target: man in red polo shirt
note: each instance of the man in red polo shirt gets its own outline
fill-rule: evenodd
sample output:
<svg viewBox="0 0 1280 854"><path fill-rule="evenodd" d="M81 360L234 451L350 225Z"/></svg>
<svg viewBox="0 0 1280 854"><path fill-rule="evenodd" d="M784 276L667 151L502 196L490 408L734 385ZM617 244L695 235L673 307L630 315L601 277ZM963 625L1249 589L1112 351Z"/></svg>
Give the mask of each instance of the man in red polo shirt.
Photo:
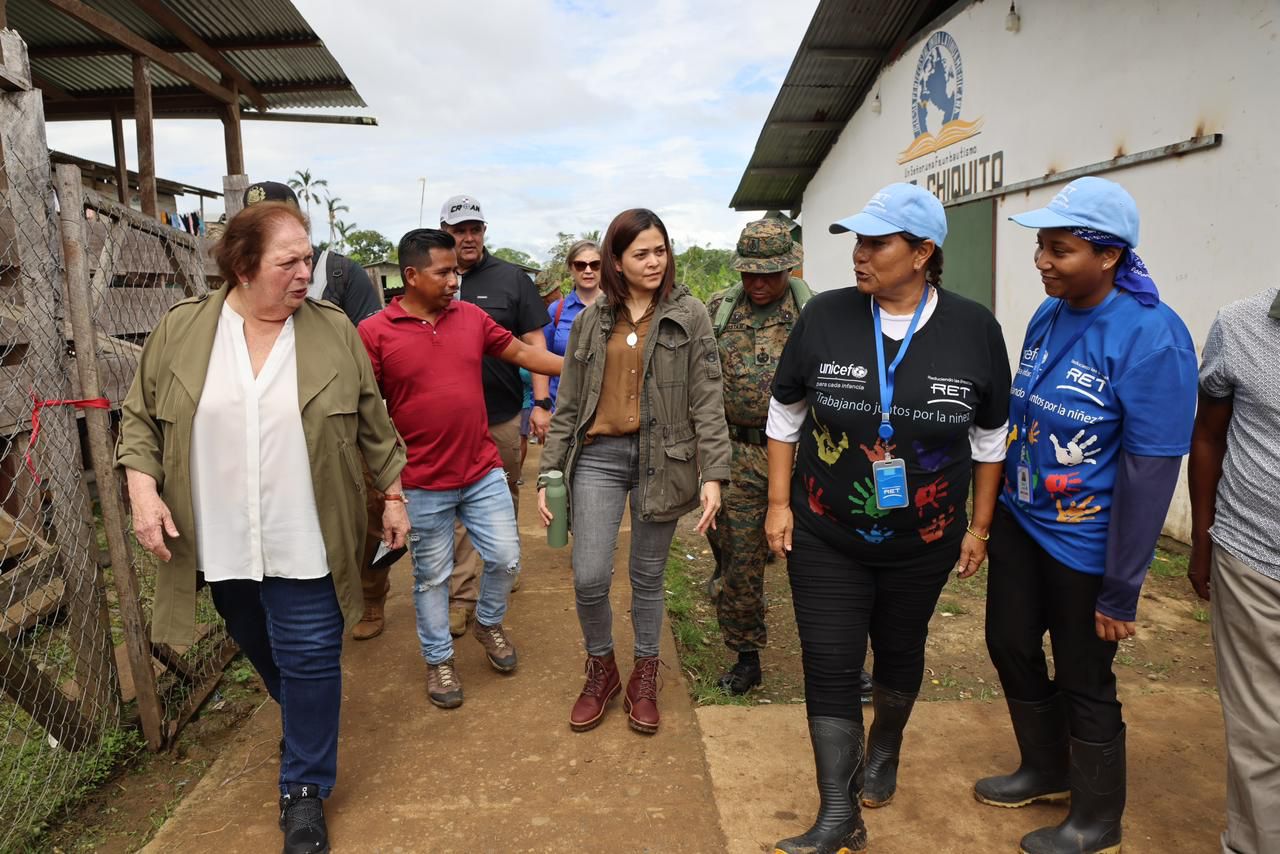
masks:
<svg viewBox="0 0 1280 854"><path fill-rule="evenodd" d="M448 611L449 581L453 566L453 521L460 518L484 564L474 632L494 669L507 674L517 667L517 655L502 626L512 582L520 567L520 546L515 513L498 449L489 435L481 371L482 359L486 354L544 375L560 375L562 357L525 345L476 306L454 299L458 289L454 238L439 229L417 229L406 234L399 243L399 260L406 293L358 327L392 418L408 447L408 461L401 478L412 529L409 544L414 566L414 595L419 641L428 666L428 697L434 705L453 709L463 702L462 686L454 666Z"/></svg>

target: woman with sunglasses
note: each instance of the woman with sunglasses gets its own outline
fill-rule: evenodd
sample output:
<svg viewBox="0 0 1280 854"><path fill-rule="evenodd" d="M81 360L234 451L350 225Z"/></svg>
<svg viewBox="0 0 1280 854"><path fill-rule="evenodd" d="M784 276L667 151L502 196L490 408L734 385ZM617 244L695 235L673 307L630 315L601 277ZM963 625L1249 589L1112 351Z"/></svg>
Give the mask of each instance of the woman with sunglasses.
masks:
<svg viewBox="0 0 1280 854"><path fill-rule="evenodd" d="M573 282L573 290L566 296L549 304L548 311L551 321L544 329L548 350L564 357L568 344L570 331L575 319L583 309L593 304L600 292L601 255L595 242L588 240L580 240L570 246L566 259L566 265L570 271ZM557 397L560 377L552 377L550 385L550 395L553 405Z"/></svg>

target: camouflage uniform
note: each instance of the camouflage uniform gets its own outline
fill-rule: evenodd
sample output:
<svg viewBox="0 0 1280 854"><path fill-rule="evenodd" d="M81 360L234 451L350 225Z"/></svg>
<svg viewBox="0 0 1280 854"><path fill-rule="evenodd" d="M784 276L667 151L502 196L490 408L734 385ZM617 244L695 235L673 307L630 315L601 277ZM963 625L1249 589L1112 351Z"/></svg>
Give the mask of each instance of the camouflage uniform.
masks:
<svg viewBox="0 0 1280 854"><path fill-rule="evenodd" d="M769 552L762 527L767 508L768 474L765 429L774 376L782 351L800 311L790 286L762 318L746 294L742 292L726 324L717 334L724 381L724 402L732 443L732 477L723 494L716 530L707 531L720 566L720 576L713 590L721 632L727 647L738 652L764 649L767 641L764 589L764 568ZM773 219L750 223L744 230L733 267L742 272L773 273L798 267L802 253L783 223ZM719 292L708 301L708 310L714 322L729 292Z"/></svg>

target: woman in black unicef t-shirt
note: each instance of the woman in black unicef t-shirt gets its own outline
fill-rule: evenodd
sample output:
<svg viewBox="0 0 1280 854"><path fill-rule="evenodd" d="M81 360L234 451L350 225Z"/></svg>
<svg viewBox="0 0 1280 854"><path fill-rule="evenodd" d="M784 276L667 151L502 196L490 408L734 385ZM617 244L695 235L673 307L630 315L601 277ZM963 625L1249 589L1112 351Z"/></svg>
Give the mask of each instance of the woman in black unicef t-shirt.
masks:
<svg viewBox="0 0 1280 854"><path fill-rule="evenodd" d="M861 213L833 225L832 232L857 232L853 257L857 286L815 295L796 324L776 372L769 425L770 503L765 530L772 548L787 558L805 671L807 711L818 770L821 806L816 824L804 835L777 843L782 852L860 850L866 839L859 806L882 807L893 797L902 735L922 680L928 623L951 568L968 577L981 565L1003 468L1011 371L1001 329L988 309L940 288L946 219L937 198L913 185L895 183L875 195ZM857 680L869 639L874 650L874 719L864 753ZM974 518L965 515L971 478L974 483ZM885 401L891 414L887 426L881 415ZM877 328L884 352L877 354Z"/></svg>

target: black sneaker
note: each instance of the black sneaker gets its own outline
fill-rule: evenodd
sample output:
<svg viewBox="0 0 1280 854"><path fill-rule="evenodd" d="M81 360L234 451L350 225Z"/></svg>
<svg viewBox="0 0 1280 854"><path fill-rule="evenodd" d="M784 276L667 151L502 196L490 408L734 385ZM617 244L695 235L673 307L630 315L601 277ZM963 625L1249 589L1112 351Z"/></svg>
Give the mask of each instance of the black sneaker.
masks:
<svg viewBox="0 0 1280 854"><path fill-rule="evenodd" d="M721 676L718 683L720 688L733 695L741 695L746 693L762 683L762 673L758 661L745 661L740 658L731 669Z"/></svg>
<svg viewBox="0 0 1280 854"><path fill-rule="evenodd" d="M316 787L309 785L292 786L289 793L280 798L280 827L284 835L283 854L327 854L330 850L322 803Z"/></svg>

